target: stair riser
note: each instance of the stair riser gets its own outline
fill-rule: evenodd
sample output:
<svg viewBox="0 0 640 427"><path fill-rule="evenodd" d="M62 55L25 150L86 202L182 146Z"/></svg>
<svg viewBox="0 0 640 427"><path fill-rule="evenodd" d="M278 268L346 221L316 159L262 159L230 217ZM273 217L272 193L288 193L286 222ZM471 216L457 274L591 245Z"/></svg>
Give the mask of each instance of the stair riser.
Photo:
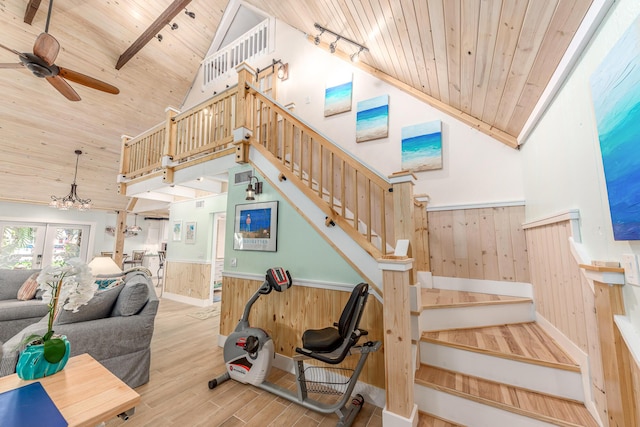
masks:
<svg viewBox="0 0 640 427"><path fill-rule="evenodd" d="M470 328L475 328L487 326L495 326L514 323L522 323L535 321L535 310L531 301L525 301L520 303L485 305L430 309L423 309L419 317L419 327L421 331L431 331Z"/></svg>
<svg viewBox="0 0 640 427"><path fill-rule="evenodd" d="M419 354L421 363L464 374L523 388L530 390L577 401L584 402L584 394L582 386L582 378L580 372L571 371L489 355L433 343L429 342L420 342Z"/></svg>
<svg viewBox="0 0 640 427"><path fill-rule="evenodd" d="M416 384L414 388L415 400L420 410L457 423L474 427L534 427L555 426L546 422L524 416L483 404L428 387Z"/></svg>
<svg viewBox="0 0 640 427"><path fill-rule="evenodd" d="M433 276L432 283L433 288L493 294L527 298L533 298L533 289L531 283L497 281L437 276Z"/></svg>

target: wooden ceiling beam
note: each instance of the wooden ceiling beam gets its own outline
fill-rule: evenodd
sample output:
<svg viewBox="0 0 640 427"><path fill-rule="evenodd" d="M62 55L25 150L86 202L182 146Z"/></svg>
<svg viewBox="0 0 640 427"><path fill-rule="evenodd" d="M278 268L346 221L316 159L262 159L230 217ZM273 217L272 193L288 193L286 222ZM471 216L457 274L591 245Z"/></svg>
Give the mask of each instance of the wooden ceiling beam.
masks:
<svg viewBox="0 0 640 427"><path fill-rule="evenodd" d="M29 0L29 1L26 7L24 18L24 23L26 23L30 25L32 25L33 20L39 8L41 1L42 0Z"/></svg>
<svg viewBox="0 0 640 427"><path fill-rule="evenodd" d="M118 71L156 35L166 25L183 9L192 1L190 0L175 0L143 33L119 58L115 67Z"/></svg>

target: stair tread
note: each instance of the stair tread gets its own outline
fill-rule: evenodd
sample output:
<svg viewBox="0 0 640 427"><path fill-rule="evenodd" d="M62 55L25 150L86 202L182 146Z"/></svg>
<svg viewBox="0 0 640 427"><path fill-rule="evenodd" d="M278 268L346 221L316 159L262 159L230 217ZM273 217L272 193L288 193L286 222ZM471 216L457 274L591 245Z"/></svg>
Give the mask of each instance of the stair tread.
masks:
<svg viewBox="0 0 640 427"><path fill-rule="evenodd" d="M452 422L425 412L419 411L418 414L418 422L417 427L465 427L464 425L458 424Z"/></svg>
<svg viewBox="0 0 640 427"><path fill-rule="evenodd" d="M443 289L427 288L421 288L422 309L426 309L458 307L484 305L507 304L527 302L532 302L531 298L500 295L465 291L460 291Z"/></svg>
<svg viewBox="0 0 640 427"><path fill-rule="evenodd" d="M416 383L428 387L452 394L523 415L564 426L581 426L596 427L597 424L583 404L575 401L547 395L517 387L438 368L422 364L416 372Z"/></svg>
<svg viewBox="0 0 640 427"><path fill-rule="evenodd" d="M510 359L524 361L574 371L579 371L579 365L535 322L475 328L424 332L421 337L421 341L429 342Z"/></svg>

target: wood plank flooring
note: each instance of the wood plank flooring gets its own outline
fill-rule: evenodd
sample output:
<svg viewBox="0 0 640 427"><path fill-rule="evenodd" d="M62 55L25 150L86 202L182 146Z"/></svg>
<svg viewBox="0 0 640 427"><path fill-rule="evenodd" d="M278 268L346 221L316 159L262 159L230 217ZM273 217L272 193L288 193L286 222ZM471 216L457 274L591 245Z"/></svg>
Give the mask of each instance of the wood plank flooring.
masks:
<svg viewBox="0 0 640 427"><path fill-rule="evenodd" d="M508 296L462 291L458 291L442 289L437 289L423 288L421 292L422 308L444 308L470 306L475 306L489 304L506 304L526 302L532 300L529 298Z"/></svg>
<svg viewBox="0 0 640 427"><path fill-rule="evenodd" d="M106 423L106 427L172 426L189 427L275 426L322 427L335 426L338 418L333 414L324 416L262 390L230 380L213 390L208 390L208 381L224 372L222 349L217 344L219 329L219 316L200 320L187 315L203 309L161 298L151 347L152 351L150 382L135 389L141 396L141 404L136 408L136 412L126 423L120 419L113 419ZM361 427L382 427L382 410L367 401L353 426ZM275 369L270 379L286 387L293 385L293 376Z"/></svg>
<svg viewBox="0 0 640 427"><path fill-rule="evenodd" d="M466 427L461 425L452 423L452 422L443 419L421 411L419 411L419 419L417 427Z"/></svg>
<svg viewBox="0 0 640 427"><path fill-rule="evenodd" d="M538 393L520 388L498 383L484 379L425 365L422 365L416 373L416 383L485 404L524 415L529 416L535 415L538 419L562 426L576 426L597 427L597 423L593 419L583 404Z"/></svg>
<svg viewBox="0 0 640 427"><path fill-rule="evenodd" d="M549 366L561 367L568 370L579 371L579 367L537 323L530 323L514 324L468 329L424 332L420 340L430 342L516 360L525 360L529 362Z"/></svg>

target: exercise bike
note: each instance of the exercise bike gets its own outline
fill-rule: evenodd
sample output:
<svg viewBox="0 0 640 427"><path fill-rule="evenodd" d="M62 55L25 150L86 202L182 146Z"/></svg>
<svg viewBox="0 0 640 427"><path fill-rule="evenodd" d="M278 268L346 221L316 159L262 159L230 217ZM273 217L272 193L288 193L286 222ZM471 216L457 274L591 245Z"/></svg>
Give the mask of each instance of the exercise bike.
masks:
<svg viewBox="0 0 640 427"><path fill-rule="evenodd" d="M247 303L242 316L234 332L229 335L224 345L223 353L226 369L224 374L208 382L208 387L212 389L231 379L260 388L312 410L326 414L335 413L338 417L337 427L350 427L364 403L364 398L360 394L350 397L369 354L380 349L381 341L368 341L358 346L359 339L369 333L358 327L368 296L368 284L362 283L355 286L338 322L332 327L316 330L306 330L302 337L303 348L296 348L297 355L293 357L296 381L296 393L267 380L275 354L273 341L266 331L249 325L248 319L251 308L261 295L267 295L272 291L282 292L291 287L292 282L289 272L281 268L272 268L266 271L266 280ZM323 369L317 366L304 367L304 360L312 358L328 364L335 365L341 363L347 355L360 353L360 357L354 369L335 368ZM310 398L308 393L333 394L339 396L334 403L329 404ZM348 377L337 373L351 373Z"/></svg>

